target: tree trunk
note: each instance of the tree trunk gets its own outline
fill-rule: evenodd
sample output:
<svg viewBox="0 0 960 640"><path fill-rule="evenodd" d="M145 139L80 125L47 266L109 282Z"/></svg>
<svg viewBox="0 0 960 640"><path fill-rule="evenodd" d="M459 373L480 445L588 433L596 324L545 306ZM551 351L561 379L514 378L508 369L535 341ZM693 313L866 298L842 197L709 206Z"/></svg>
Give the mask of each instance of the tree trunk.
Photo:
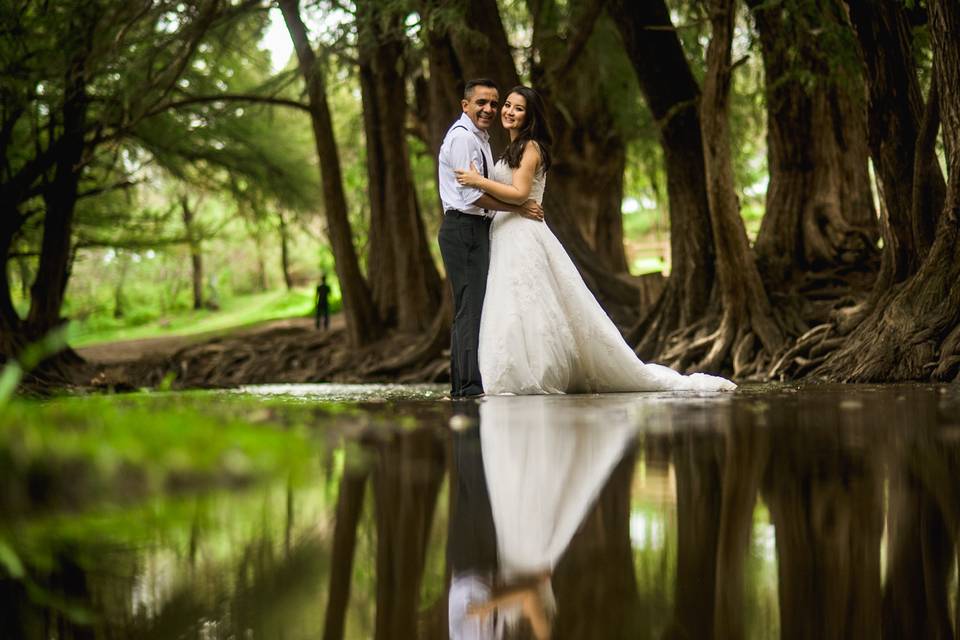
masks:
<svg viewBox="0 0 960 640"><path fill-rule="evenodd" d="M335 267L341 290L348 332L352 345L359 346L370 343L383 333L368 286L361 273L353 242L342 181L341 171L328 103L326 98L323 71L309 42L306 29L299 14L298 0L279 0L279 4L298 57L300 71L304 79L311 110L311 118L320 165L328 234L335 261Z"/></svg>
<svg viewBox="0 0 960 640"><path fill-rule="evenodd" d="M930 27L934 64L935 95L939 98L945 146L949 151L947 159L949 180L943 212L939 214L933 242L928 252L920 252L907 220L899 220L915 208L923 219L927 218L924 206L916 203L936 201L939 181L931 179L925 189L917 189L917 199L905 203L906 212L889 210L892 237L909 241L884 247L890 254L889 263L899 267L893 274L903 273L910 264L919 264L919 269L880 305L851 333L841 349L836 351L813 373L833 379L852 381L945 380L956 378L960 369L960 42L956 36L960 29L960 7L950 0L930 4ZM873 74L882 62L897 69L901 65L891 60L890 50L864 48L864 53L873 52L880 60L868 60L867 67ZM882 106L895 114L911 114L912 93L900 91L897 103ZM873 149L875 164L879 167L892 161L886 148ZM888 209L893 195L905 196L900 186L884 186ZM881 105L877 100L871 101L871 121L886 117L872 112ZM909 171L897 179L906 182L913 173ZM871 91L879 81L871 77ZM903 134L903 122L895 130ZM908 69L909 59L901 62Z"/></svg>
<svg viewBox="0 0 960 640"><path fill-rule="evenodd" d="M708 306L714 279L714 243L707 198L702 138L697 109L700 92L670 18L669 10L663 1L631 2L612 0L607 5L607 11L617 25L638 79L641 90L659 128L665 163L669 204L672 268L665 290L657 304L630 333L628 339L637 345L637 353L643 358L659 358L667 343L668 336L701 318Z"/></svg>
<svg viewBox="0 0 960 640"><path fill-rule="evenodd" d="M860 104L861 78L851 71L830 68L820 33L833 34L847 27L836 0L821 0L810 8L750 0L763 52L768 129L769 183L766 206L756 244L757 259L763 273L772 283L787 281L795 270L811 270L861 263L876 246L877 227L867 163L868 153L865 123Z"/></svg>
<svg viewBox="0 0 960 640"><path fill-rule="evenodd" d="M868 103L868 139L880 193L885 205L880 211L886 216L882 223L885 265L876 286L885 289L915 273L933 241L933 230L943 205L944 183L932 146L917 160L924 169L921 173L923 185L918 185L917 220L911 220L914 200L914 179L915 151L924 111L924 102L914 65L911 29L901 3L869 0L846 0L851 22L855 30L866 71Z"/></svg>
<svg viewBox="0 0 960 640"><path fill-rule="evenodd" d="M509 89L521 83L500 14L497 0L472 0L463 4L463 24L449 31L452 44L457 55L464 80L483 77L492 79L499 85L501 104ZM495 158L504 149L509 141L508 136L501 126L493 126L490 133Z"/></svg>
<svg viewBox="0 0 960 640"><path fill-rule="evenodd" d="M290 265L289 244L289 233L288 224L284 213L281 210L278 214L279 225L278 229L281 247L281 268L285 286L288 292L293 289L293 282Z"/></svg>
<svg viewBox="0 0 960 640"><path fill-rule="evenodd" d="M30 339L36 339L46 334L61 322L60 315L67 283L71 250L72 229L85 144L84 139L88 101L85 73L86 52L82 47L73 56L65 81L66 88L62 110L63 126L63 146L57 160L53 180L43 193L45 210L40 257L36 277L31 289L31 303L26 324Z"/></svg>
<svg viewBox="0 0 960 640"><path fill-rule="evenodd" d="M604 52L597 51L603 40L602 34L596 33L601 27L614 28L607 24L596 25L595 16L587 10L569 17L568 32L585 32L561 38L557 7L550 3L539 3L533 17L533 44L541 60L531 71L534 84L543 96L554 137L550 184L554 197L566 203L573 214L576 229L607 271L627 274L628 268L623 242L622 214L623 178L626 162L626 143L617 128L614 96L597 92L611 93L610 89L597 84L596 65L601 63ZM571 56L569 40L586 40L581 51L568 63L561 62Z"/></svg>
<svg viewBox="0 0 960 640"><path fill-rule="evenodd" d="M428 148L435 158L438 154L446 131L459 116L461 112L460 104L465 78L448 30L438 27L435 19L437 10L443 4L443 0L422 0L420 4L421 13L423 20L429 69L426 97L426 109L420 115L427 117L426 127ZM438 210L438 215L443 213Z"/></svg>
<svg viewBox="0 0 960 640"><path fill-rule="evenodd" d="M380 2L358 10L358 23L361 57L361 86L364 97L364 118L368 155L368 181L371 206L369 264L368 276L374 298L382 318L397 325L402 331L421 331L429 327L440 304L441 282L429 249L412 179L406 135L406 109L405 79L397 65L403 56L403 17Z"/></svg>
<svg viewBox="0 0 960 640"><path fill-rule="evenodd" d="M731 46L735 13L733 0L707 0L706 4L710 17L712 33L707 52L707 71L704 82L700 116L702 130L708 202L717 258L717 287L722 314L717 329L698 342L708 352L693 368L698 370L717 371L726 367L733 368L736 376L738 367L728 365L753 360L742 353L751 350L754 334L770 356L783 344L783 335L773 316L773 312L757 270L747 238L735 190L728 127L730 86L732 73ZM696 352L695 344L688 349L685 358Z"/></svg>
<svg viewBox="0 0 960 640"><path fill-rule="evenodd" d="M194 213L186 195L181 195L180 201L181 205L182 218L188 243L191 261L193 309L200 310L204 308L203 285L203 266L202 253L199 236L194 224Z"/></svg>

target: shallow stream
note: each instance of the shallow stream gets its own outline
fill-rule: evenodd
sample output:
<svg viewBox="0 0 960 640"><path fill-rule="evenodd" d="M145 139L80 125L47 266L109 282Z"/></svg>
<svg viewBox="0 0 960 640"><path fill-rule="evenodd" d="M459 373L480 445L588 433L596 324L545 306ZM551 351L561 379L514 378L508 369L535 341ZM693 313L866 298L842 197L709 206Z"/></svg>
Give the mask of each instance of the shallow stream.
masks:
<svg viewBox="0 0 960 640"><path fill-rule="evenodd" d="M61 452L72 432L86 430L84 397L49 401L43 419L64 423L23 429L0 447L0 466L8 462L0 509L0 639L167 638L227 639L536 637L546 623L552 638L894 638L955 637L957 633L957 536L960 525L960 388L945 386L748 386L730 394L633 394L509 397L451 403L437 386L280 385L219 392L98 398L88 411L125 419L132 439L149 420L197 436L187 451L169 451L187 437L151 437L149 450L128 453L137 443L116 444L117 434ZM271 437L264 445L199 439L195 413L214 431L221 421ZM37 438L59 438L56 465L28 458Z"/></svg>

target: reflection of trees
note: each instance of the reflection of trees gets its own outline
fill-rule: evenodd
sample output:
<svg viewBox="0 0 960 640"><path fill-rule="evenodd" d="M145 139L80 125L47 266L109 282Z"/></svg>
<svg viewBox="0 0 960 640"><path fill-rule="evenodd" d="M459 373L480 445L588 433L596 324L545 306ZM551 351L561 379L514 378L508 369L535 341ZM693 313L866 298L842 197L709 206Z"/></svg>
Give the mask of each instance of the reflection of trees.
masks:
<svg viewBox="0 0 960 640"><path fill-rule="evenodd" d="M385 440L376 445L376 460L373 472L373 486L377 525L377 606L375 638L417 638L417 616L421 581L426 558L426 550L438 494L445 470L445 454L443 442L436 430L431 428L418 428L408 432L400 431L387 435Z"/></svg>
<svg viewBox="0 0 960 640"><path fill-rule="evenodd" d="M882 621L884 638L922 638L953 639L959 631L950 624L949 581L953 568L957 530L958 489L957 480L960 462L956 445L949 446L940 433L928 427L936 423L937 399L928 394L910 399L910 422L916 425L916 430L908 434L898 434L891 451L888 517L889 544L887 578L883 594Z"/></svg>
<svg viewBox="0 0 960 640"><path fill-rule="evenodd" d="M689 429L676 434L673 440L673 457L676 480L677 520L677 571L674 618L666 637L680 639L709 638L712 634L714 615L713 611L716 574L716 558L721 506L721 469L717 455L717 438L692 433Z"/></svg>
<svg viewBox="0 0 960 640"><path fill-rule="evenodd" d="M778 405L767 418L777 428L772 440L770 466L764 482L764 493L776 531L781 638L877 638L880 597L880 542L882 530L882 485L876 462L876 447L852 441L851 436L860 432L856 425L844 424L844 416L837 406L797 407L791 404L785 407Z"/></svg>
<svg viewBox="0 0 960 640"><path fill-rule="evenodd" d="M767 464L770 444L768 430L755 427L747 417L749 413L733 411L732 419L727 411L718 415L724 439L720 520L718 534L714 602L714 638L745 638L744 613L745 564L752 531L754 509L761 480Z"/></svg>
<svg viewBox="0 0 960 640"><path fill-rule="evenodd" d="M637 450L633 447L618 463L555 570L553 579L558 605L555 638L636 638L643 621L638 618L638 594L630 535L631 484L637 459Z"/></svg>
<svg viewBox="0 0 960 640"><path fill-rule="evenodd" d="M344 637L345 621L350 592L351 577L353 570L358 526L362 510L368 471L365 465L348 462L341 478L338 493L333 543L331 553L331 565L329 587L323 636L323 640L336 640Z"/></svg>

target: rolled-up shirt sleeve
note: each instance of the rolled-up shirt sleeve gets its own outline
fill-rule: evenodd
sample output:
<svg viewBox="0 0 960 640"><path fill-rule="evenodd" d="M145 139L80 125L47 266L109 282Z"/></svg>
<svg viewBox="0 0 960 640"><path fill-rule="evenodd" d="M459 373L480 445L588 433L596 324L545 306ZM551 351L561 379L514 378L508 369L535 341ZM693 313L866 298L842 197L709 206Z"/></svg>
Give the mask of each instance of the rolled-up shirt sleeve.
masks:
<svg viewBox="0 0 960 640"><path fill-rule="evenodd" d="M453 169L469 169L472 162L478 172L482 173L482 152L471 134L466 133L455 135L451 138L448 156L448 161ZM460 201L465 204L472 204L484 194L482 190L472 187L464 186L457 183L457 190Z"/></svg>

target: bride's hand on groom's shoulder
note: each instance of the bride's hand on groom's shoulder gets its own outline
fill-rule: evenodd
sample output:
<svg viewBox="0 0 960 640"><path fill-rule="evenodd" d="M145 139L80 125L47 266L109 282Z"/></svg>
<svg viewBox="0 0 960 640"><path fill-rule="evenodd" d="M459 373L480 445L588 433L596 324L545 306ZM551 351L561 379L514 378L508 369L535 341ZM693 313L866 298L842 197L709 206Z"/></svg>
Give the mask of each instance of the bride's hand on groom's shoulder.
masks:
<svg viewBox="0 0 960 640"><path fill-rule="evenodd" d="M471 187L480 187L480 182L483 178L477 170L475 164L471 162L470 169L466 170L456 169L455 172L457 182L461 185Z"/></svg>

